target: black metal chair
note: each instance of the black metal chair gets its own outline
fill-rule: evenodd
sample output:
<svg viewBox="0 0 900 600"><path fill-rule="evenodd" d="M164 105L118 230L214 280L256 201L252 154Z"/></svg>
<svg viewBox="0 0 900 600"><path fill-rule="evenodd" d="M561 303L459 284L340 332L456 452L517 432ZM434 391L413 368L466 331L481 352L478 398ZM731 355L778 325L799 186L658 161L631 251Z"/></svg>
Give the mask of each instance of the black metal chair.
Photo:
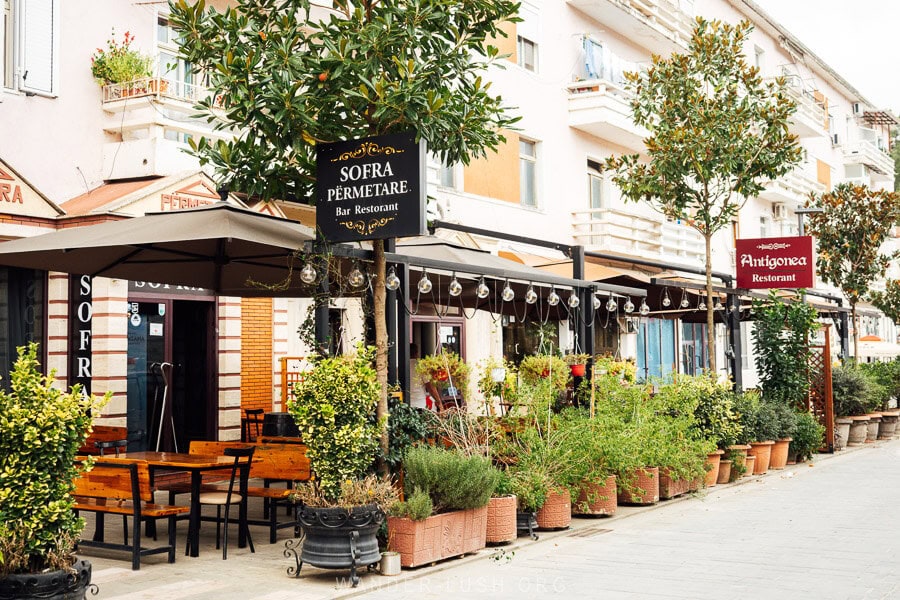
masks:
<svg viewBox="0 0 900 600"><path fill-rule="evenodd" d="M100 456L105 456L105 452L111 449L115 451L115 456L119 457L121 451L127 449L128 439L117 439L119 440L95 441L95 447L98 449ZM124 544L128 545L128 523L127 516L123 515ZM97 513L97 518L102 520L102 513Z"/></svg>
<svg viewBox="0 0 900 600"><path fill-rule="evenodd" d="M242 420L242 441L247 442L255 442L261 434L264 417L264 409L244 409L244 416Z"/></svg>
<svg viewBox="0 0 900 600"><path fill-rule="evenodd" d="M246 515L247 495L250 468L255 447L248 448L225 448L224 455L234 457L230 478L227 491L200 493L199 500L200 505L216 505L216 548L219 549L222 538L223 560L227 559L229 512L232 504L244 504L243 514ZM246 517L243 520L239 519L239 531L241 528L246 535L252 554L255 550ZM221 535L222 518L221 509L223 505L225 507L224 516L224 536ZM234 490L236 479L238 483L238 492Z"/></svg>

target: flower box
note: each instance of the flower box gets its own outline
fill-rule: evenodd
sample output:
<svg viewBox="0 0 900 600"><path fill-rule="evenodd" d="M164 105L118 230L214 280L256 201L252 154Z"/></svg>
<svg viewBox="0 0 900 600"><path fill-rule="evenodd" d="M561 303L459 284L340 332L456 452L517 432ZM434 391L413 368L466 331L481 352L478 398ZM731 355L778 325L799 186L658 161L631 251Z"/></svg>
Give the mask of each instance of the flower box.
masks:
<svg viewBox="0 0 900 600"><path fill-rule="evenodd" d="M432 516L420 521L416 521L403 517L388 517L388 529L389 549L400 553L402 567L414 567L473 552L486 547L487 507L444 513Z"/></svg>

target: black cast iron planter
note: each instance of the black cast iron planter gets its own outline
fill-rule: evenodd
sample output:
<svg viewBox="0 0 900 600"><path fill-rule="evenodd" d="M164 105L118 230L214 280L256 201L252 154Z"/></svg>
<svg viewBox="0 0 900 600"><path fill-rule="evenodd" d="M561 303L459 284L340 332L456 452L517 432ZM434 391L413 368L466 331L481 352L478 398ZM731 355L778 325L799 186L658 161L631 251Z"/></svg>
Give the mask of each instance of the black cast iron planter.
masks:
<svg viewBox="0 0 900 600"><path fill-rule="evenodd" d="M517 521L516 527L518 536L525 534L529 535L534 540L538 540L539 536L533 531L537 526L537 522L535 516L535 512L531 511L518 511L516 515Z"/></svg>
<svg viewBox="0 0 900 600"><path fill-rule="evenodd" d="M92 571L90 562L83 560L78 560L73 566L73 571L61 570L44 573L28 574L12 574L0 579L0 600L84 600L89 590L93 596L99 592L96 585L90 583Z"/></svg>
<svg viewBox="0 0 900 600"><path fill-rule="evenodd" d="M319 568L333 569L349 567L353 588L359 584L358 567L365 566L371 570L379 562L381 555L376 536L379 528L385 517L384 511L375 504L353 507L350 511L343 508L312 508L304 505L298 510L297 521L303 535L300 539L286 541L284 555L295 559L297 565L288 568L288 574L298 577L304 562Z"/></svg>

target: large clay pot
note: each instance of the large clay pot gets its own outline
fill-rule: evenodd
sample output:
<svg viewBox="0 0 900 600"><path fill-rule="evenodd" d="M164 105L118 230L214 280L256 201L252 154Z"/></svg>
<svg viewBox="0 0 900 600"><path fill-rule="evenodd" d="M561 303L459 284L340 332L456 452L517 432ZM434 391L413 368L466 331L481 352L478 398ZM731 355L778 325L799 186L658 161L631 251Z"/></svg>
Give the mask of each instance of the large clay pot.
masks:
<svg viewBox="0 0 900 600"><path fill-rule="evenodd" d="M900 418L900 411L882 411L882 421L879 430L878 440L893 439L896 432L897 425Z"/></svg>
<svg viewBox="0 0 900 600"><path fill-rule="evenodd" d="M750 445L740 444L735 445L729 446L729 454L732 458L732 466L729 479L732 482L738 479L744 475L752 472L752 466L745 473L741 473L741 468L747 466L747 455Z"/></svg>
<svg viewBox="0 0 900 600"><path fill-rule="evenodd" d="M867 434L867 425L869 420L869 416L854 416L850 418L852 419L848 436L847 446L855 446L863 444L866 440Z"/></svg>
<svg viewBox="0 0 900 600"><path fill-rule="evenodd" d="M869 420L867 424L867 432L865 440L866 443L873 443L879 438L879 429L881 422L881 413L868 413Z"/></svg>
<svg viewBox="0 0 900 600"><path fill-rule="evenodd" d="M570 526L572 513L570 492L566 489L550 490L544 504L537 512L535 516L539 529L564 529Z"/></svg>
<svg viewBox="0 0 900 600"><path fill-rule="evenodd" d="M852 419L847 417L840 417L835 419L834 446L835 451L843 450L846 446L848 442L851 424L853 423Z"/></svg>
<svg viewBox="0 0 900 600"><path fill-rule="evenodd" d="M623 485L618 487L617 501L621 504L653 504L659 501L660 497L659 492L659 471L658 467L647 467L638 469L624 477ZM623 486L630 486L630 489L626 489Z"/></svg>
<svg viewBox="0 0 900 600"><path fill-rule="evenodd" d="M617 491L615 475L609 475L602 483L594 482L585 482L580 488L578 498L572 510L575 515L612 516L617 510Z"/></svg>
<svg viewBox="0 0 900 600"><path fill-rule="evenodd" d="M724 453L724 450L716 450L715 452L708 455L706 460L706 464L709 465L705 478L705 484L707 488L715 485L718 483L718 475L720 467L721 458Z"/></svg>
<svg viewBox="0 0 900 600"><path fill-rule="evenodd" d="M62 570L43 573L27 574L11 574L0 579L0 598L22 600L83 600L86 596L86 591L91 587L96 595L96 585L91 584L92 569L89 561L79 559L73 566L74 572Z"/></svg>
<svg viewBox="0 0 900 600"><path fill-rule="evenodd" d="M295 540L289 540L286 544L285 554L289 556L293 554L297 564L293 567L289 568L288 572L298 577L303 563L326 569L351 568L351 580L354 587L359 583L357 568L370 566L379 563L381 556L376 536L379 528L385 517L385 513L375 504L354 507L349 511L343 508L315 508L304 506L298 511L297 521L304 534L300 554L297 554Z"/></svg>
<svg viewBox="0 0 900 600"><path fill-rule="evenodd" d="M751 448L748 452L748 456L752 455L756 457L755 464L752 473L756 475L766 473L768 469L771 456L771 452L774 442L770 440L769 441L753 442L750 443Z"/></svg>
<svg viewBox="0 0 900 600"><path fill-rule="evenodd" d="M771 448L769 467L771 469L782 469L786 466L788 459L789 445L793 438L784 438L774 442Z"/></svg>
<svg viewBox="0 0 900 600"><path fill-rule="evenodd" d="M745 458L745 462L746 470L741 477L749 477L755 473L755 468L756 456L748 454Z"/></svg>
<svg viewBox="0 0 900 600"><path fill-rule="evenodd" d="M719 463L717 478L717 484L723 484L728 483L730 480L732 465L732 460L722 459Z"/></svg>
<svg viewBox="0 0 900 600"><path fill-rule="evenodd" d="M487 506L478 508L440 513L418 521L407 518L395 517L388 517L388 529L389 549L400 553L402 567L414 567L461 555L475 552L486 546Z"/></svg>
<svg viewBox="0 0 900 600"><path fill-rule="evenodd" d="M517 500L515 495L499 497L492 497L488 505L487 520L486 543L492 543L497 544L510 542L515 540L517 536L516 520Z"/></svg>
<svg viewBox="0 0 900 600"><path fill-rule="evenodd" d="M659 475L659 495L660 499L670 499L686 493L690 490L691 481L684 479L675 479L668 468L661 468Z"/></svg>

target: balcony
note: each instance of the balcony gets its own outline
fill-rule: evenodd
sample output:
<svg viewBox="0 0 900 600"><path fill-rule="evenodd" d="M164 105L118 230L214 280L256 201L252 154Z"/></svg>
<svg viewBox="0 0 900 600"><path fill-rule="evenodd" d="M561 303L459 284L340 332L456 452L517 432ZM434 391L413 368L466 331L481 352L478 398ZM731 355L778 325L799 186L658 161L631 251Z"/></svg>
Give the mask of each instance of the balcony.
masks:
<svg viewBox="0 0 900 600"><path fill-rule="evenodd" d="M768 183L766 187L758 196L763 199L787 204L792 210L803 204L811 193L821 194L827 191L825 184L821 183L802 166L784 176Z"/></svg>
<svg viewBox="0 0 900 600"><path fill-rule="evenodd" d="M829 118L827 106L827 101L813 90L808 89L797 75L785 74L786 83L785 92L796 103L797 109L791 119L789 128L791 132L802 138L809 137L829 136Z"/></svg>
<svg viewBox="0 0 900 600"><path fill-rule="evenodd" d="M859 140L844 146L844 165L865 165L873 181L894 181L894 161L888 153L880 149L875 142L867 140Z"/></svg>
<svg viewBox="0 0 900 600"><path fill-rule="evenodd" d="M672 222L659 217L650 217L616 209L589 209L573 212L573 237L576 244L584 245L586 250L604 250L649 259L688 265L705 265L705 243L700 233L683 223Z"/></svg>
<svg viewBox="0 0 900 600"><path fill-rule="evenodd" d="M610 141L629 150L640 152L645 151L644 140L650 133L644 128L633 123L630 101L631 95L620 86L605 80L591 79L568 84L569 97L568 101L569 117L569 126L601 139Z"/></svg>
<svg viewBox="0 0 900 600"><path fill-rule="evenodd" d="M693 3L676 0L568 0L568 4L579 10L595 20L607 25L611 30L623 32L633 42L654 53L665 55L675 51L682 51L686 49L691 38L694 24L693 16L681 7L689 6Z"/></svg>

